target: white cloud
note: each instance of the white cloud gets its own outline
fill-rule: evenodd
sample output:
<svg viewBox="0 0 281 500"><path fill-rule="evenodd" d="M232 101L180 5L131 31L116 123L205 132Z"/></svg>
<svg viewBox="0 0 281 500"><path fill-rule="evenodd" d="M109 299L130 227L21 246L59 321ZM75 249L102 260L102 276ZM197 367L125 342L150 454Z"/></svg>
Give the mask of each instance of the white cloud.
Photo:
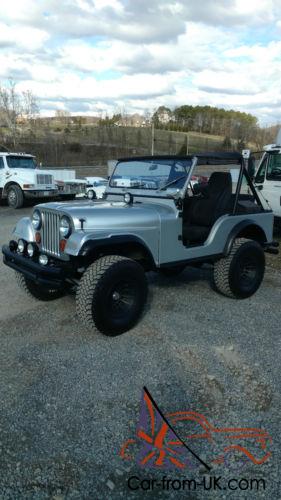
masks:
<svg viewBox="0 0 281 500"><path fill-rule="evenodd" d="M0 34L0 79L15 78L20 89L31 88L42 100L42 109L46 113L60 107L87 113L103 109L111 112L118 106L124 106L132 110L151 109L163 104L173 107L183 104L206 104L235 108L256 113L263 119L280 119L281 42L276 38L280 27L280 0L205 0L201 2L195 0L72 0L9 0L1 11Z"/></svg>
<svg viewBox="0 0 281 500"><path fill-rule="evenodd" d="M246 0L248 1L242 0L236 0L235 8L238 14L242 16L248 17L251 23L252 18L255 22L259 21L264 23L273 21L274 17L274 6L278 7L278 0Z"/></svg>
<svg viewBox="0 0 281 500"><path fill-rule="evenodd" d="M20 26L16 29L1 22L0 23L0 48L17 46L16 47L20 50L36 51L44 45L49 38L49 34L45 31L40 29L23 26Z"/></svg>
<svg viewBox="0 0 281 500"><path fill-rule="evenodd" d="M111 100L123 98L143 97L143 98L165 94L172 93L176 77L164 78L160 75L151 75L141 74L121 77L112 81L99 81L92 77L86 77L81 80L78 75L71 73L63 73L56 82L47 82L27 81L18 85L18 88L22 90L29 88L42 99L55 99L59 96L66 100L72 100L76 99L87 100L100 100L98 99Z"/></svg>
<svg viewBox="0 0 281 500"><path fill-rule="evenodd" d="M73 40L64 44L59 51L60 64L65 67L87 72L102 72L112 70L129 74L133 74L146 72L150 74L158 73L163 74L170 72L178 72L183 69L189 71L197 71L206 67L219 68L219 56L215 53L218 41L221 51L230 49L237 40L235 36L221 32L218 28L210 27L206 30L202 25L194 23L187 23L185 33L179 36L177 42L141 44L137 45L117 40L98 42L95 47L90 45L85 41ZM202 38L202 29L206 32Z"/></svg>

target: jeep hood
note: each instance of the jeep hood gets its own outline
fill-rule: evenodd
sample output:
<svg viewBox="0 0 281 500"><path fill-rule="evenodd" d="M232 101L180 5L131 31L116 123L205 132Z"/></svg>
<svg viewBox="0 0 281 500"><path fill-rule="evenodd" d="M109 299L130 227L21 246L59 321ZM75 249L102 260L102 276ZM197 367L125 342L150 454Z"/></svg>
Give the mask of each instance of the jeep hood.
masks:
<svg viewBox="0 0 281 500"><path fill-rule="evenodd" d="M172 214L174 211L172 207L167 205L162 205L154 203L134 203L130 206L122 201L111 201L95 202L89 201L81 201L65 203L50 203L38 205L38 209L45 209L57 211L62 214L70 216L74 224L76 230L81 229L81 219L83 219L83 228L85 232L92 230L100 231L103 233L113 233L121 229L128 232L137 228L154 228L159 227L161 214L168 213Z"/></svg>

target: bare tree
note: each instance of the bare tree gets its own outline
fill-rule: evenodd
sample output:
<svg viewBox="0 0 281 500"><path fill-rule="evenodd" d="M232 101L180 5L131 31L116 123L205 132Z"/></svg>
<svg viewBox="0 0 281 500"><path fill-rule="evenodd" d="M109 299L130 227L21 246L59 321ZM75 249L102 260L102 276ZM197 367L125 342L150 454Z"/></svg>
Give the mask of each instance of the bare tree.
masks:
<svg viewBox="0 0 281 500"><path fill-rule="evenodd" d="M69 127L69 126L71 122L71 113L67 110L56 110L55 115L57 120L61 126L65 127Z"/></svg>
<svg viewBox="0 0 281 500"><path fill-rule="evenodd" d="M27 119L34 120L38 116L39 112L39 108L37 99L33 93L29 90L22 92L23 110L23 111Z"/></svg>
<svg viewBox="0 0 281 500"><path fill-rule="evenodd" d="M2 117L4 121L11 133L14 146L16 146L17 140L18 130L18 120L22 113L22 108L19 96L16 91L15 87L16 87L15 83L11 80L10 80L8 88L0 86L0 106L2 113Z"/></svg>
<svg viewBox="0 0 281 500"><path fill-rule="evenodd" d="M10 79L8 88L0 85L0 111L2 119L10 131L14 147L17 145L19 131L18 127L20 119L29 120L34 119L39 112L39 109L36 98L31 91L28 90L19 94L16 89L16 85L14 81Z"/></svg>

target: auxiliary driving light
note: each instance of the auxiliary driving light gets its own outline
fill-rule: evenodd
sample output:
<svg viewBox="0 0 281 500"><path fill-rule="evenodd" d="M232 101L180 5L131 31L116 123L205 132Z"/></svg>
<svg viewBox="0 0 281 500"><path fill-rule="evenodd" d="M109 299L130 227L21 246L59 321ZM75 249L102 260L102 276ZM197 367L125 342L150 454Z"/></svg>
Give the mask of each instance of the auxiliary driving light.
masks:
<svg viewBox="0 0 281 500"><path fill-rule="evenodd" d="M47 255L42 254L42 255L39 256L39 262L40 264L45 266L46 265L48 264L48 259Z"/></svg>
<svg viewBox="0 0 281 500"><path fill-rule="evenodd" d="M27 246L27 252L28 256L32 258L34 255L36 251L36 247L33 243L29 243Z"/></svg>
<svg viewBox="0 0 281 500"><path fill-rule="evenodd" d="M26 246L26 244L24 240L20 239L18 242L18 244L17 249L18 253L24 253Z"/></svg>
<svg viewBox="0 0 281 500"><path fill-rule="evenodd" d="M126 204L130 204L133 203L133 197L131 193L127 192L126 194L125 192L124 199L124 200Z"/></svg>

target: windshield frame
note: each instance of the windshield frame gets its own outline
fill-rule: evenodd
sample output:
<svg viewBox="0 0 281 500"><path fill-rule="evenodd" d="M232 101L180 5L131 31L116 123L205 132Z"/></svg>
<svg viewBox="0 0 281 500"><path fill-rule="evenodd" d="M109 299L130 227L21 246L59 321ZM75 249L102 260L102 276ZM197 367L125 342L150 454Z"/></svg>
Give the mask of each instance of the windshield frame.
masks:
<svg viewBox="0 0 281 500"><path fill-rule="evenodd" d="M197 162L197 158L194 156L188 155L184 157L168 156L159 156L151 157L153 156L146 157L125 158L118 160L109 179L108 184L106 190L106 194L111 195L111 194L122 195L127 192L131 192L134 197L141 196L139 197L160 198L166 198L168 199L182 197L187 189L192 173ZM165 189L160 190L160 188L151 189L139 187L121 186L112 186L111 182L117 168L120 163L124 163L130 161L138 161L149 162L158 160L169 160L173 161L180 160L190 161L189 171L187 173L186 180L184 184L181 188L177 188L174 184Z"/></svg>

